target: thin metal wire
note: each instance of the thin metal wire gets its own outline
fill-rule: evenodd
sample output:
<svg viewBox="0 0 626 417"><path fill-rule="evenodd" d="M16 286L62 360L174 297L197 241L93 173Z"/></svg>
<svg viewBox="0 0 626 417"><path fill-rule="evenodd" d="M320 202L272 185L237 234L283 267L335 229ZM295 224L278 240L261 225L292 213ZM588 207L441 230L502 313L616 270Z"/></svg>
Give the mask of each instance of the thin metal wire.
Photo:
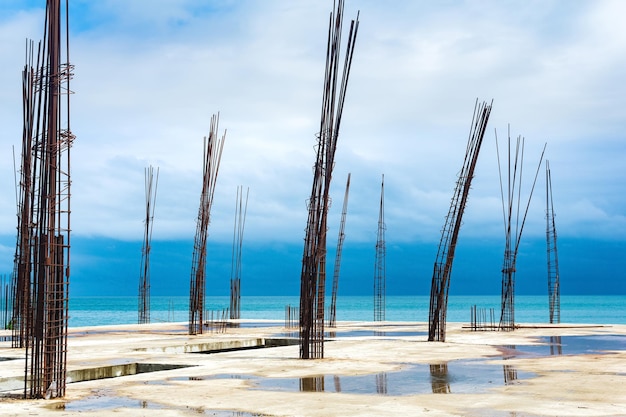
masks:
<svg viewBox="0 0 626 417"><path fill-rule="evenodd" d="M143 242L139 286L138 315L138 324L144 324L150 323L150 256L154 214L158 182L159 168L156 170L156 179L154 175L154 168L150 165L145 171L145 193L146 203L144 237Z"/></svg>
<svg viewBox="0 0 626 417"><path fill-rule="evenodd" d="M233 235L233 246L232 251L230 303L230 319L240 319L241 282L243 237L245 225L249 192L249 187L247 190L244 205L243 200L243 186L238 186L235 210L235 221Z"/></svg>
<svg viewBox="0 0 626 417"><path fill-rule="evenodd" d="M502 203L504 211L505 239L505 246L502 273L502 285L499 330L510 331L515 330L515 291L516 263L520 242L538 175L545 151L547 145L544 145L523 214L520 209L522 202L522 179L524 151L524 137L518 136L516 140L514 153L511 152L511 139L509 126L508 143L508 168L506 173L507 177L507 194ZM500 161L499 164L499 176L502 184L502 174Z"/></svg>

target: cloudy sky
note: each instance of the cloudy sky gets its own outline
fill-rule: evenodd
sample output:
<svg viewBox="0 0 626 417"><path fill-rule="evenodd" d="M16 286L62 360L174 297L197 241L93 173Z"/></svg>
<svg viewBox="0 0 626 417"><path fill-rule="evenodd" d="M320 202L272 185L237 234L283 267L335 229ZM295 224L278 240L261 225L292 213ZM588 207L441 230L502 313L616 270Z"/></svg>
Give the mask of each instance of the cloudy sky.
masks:
<svg viewBox="0 0 626 417"><path fill-rule="evenodd" d="M458 172L461 167L475 101L493 101L493 108L464 218L451 289L465 281L473 293L498 293L504 236L495 137L496 131L503 151L509 125L512 138L525 137L523 199L527 197L544 143L550 162L564 292L583 292L626 292L624 251L626 247L626 50L625 3L621 1L398 1L346 0L346 21L360 12L360 24L333 176L329 255L333 255L347 173L352 173L342 273L353 292L371 293L381 175L385 174L388 287L399 292L422 293L429 288L432 265ZM246 269L255 285L297 292L317 129L319 125L327 28L332 1L70 0L71 62L76 66L72 87L72 130L77 137L72 152L72 278L78 293L105 292L102 282L120 283L132 293L137 286L145 210L144 167L160 167L154 225L153 280L156 289L184 294L188 280L201 182L202 139L208 132L211 114L220 112L220 132L227 131L210 226L211 264L222 283L228 281L237 185L251 188L243 251L243 290L246 294ZM21 133L21 81L25 40L42 37L45 0L13 0L0 2L0 210L0 274L12 271L16 218L12 146L19 160ZM523 240L521 259L528 259L527 291L542 294L545 290L545 181L542 165Z"/></svg>

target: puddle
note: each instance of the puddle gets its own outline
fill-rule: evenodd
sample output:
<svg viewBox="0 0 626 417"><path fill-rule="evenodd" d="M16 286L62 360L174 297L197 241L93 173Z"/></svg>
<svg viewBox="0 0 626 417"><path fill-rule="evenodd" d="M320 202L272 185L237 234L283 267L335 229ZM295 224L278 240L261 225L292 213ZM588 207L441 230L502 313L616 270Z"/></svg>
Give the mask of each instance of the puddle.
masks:
<svg viewBox="0 0 626 417"><path fill-rule="evenodd" d="M238 328L254 328L275 327L283 327L285 323L279 322L244 322L240 323L228 322L227 326L229 327Z"/></svg>
<svg viewBox="0 0 626 417"><path fill-rule="evenodd" d="M454 393L475 393L484 392L493 387L518 383L518 379L533 377L534 374L526 372L516 372L514 378L508 377L502 366L485 364L480 361L457 361L446 364L424 365L414 365L403 370L370 375L352 376L321 376L306 378L266 378L259 381L253 381L259 389L274 389L291 391L340 392L358 394L376 394L397 396L427 393L439 394Z"/></svg>
<svg viewBox="0 0 626 417"><path fill-rule="evenodd" d="M354 330L350 331L344 331L333 333L332 332L331 337L355 337L378 336L396 337L401 336L426 336L428 332L406 331L386 331L364 330Z"/></svg>
<svg viewBox="0 0 626 417"><path fill-rule="evenodd" d="M488 364L483 360L465 360L450 362L446 364L422 365L412 365L398 371L355 376L345 376L329 375L298 378L266 378L253 375L233 374L222 374L202 376L168 378L169 381L220 379L242 379L248 381L254 389L296 392L327 392L359 394L376 394L397 396L428 393L442 394L449 393L480 393L497 386L519 384L519 380L533 377L535 374L516 370L510 366Z"/></svg>
<svg viewBox="0 0 626 417"><path fill-rule="evenodd" d="M271 417L270 415L264 414L245 412L238 411L220 410L201 410L200 413L211 416L220 417Z"/></svg>
<svg viewBox="0 0 626 417"><path fill-rule="evenodd" d="M54 408L55 410L64 411L95 411L108 410L120 408L162 409L167 408L162 405L151 402L139 400L130 397L108 396L91 396L83 399L61 403L57 403Z"/></svg>
<svg viewBox="0 0 626 417"><path fill-rule="evenodd" d="M71 370L67 371L66 383L73 383L110 378L121 377L146 373L171 370L191 367L196 365L163 364L145 363L127 363L121 364ZM24 376L15 376L17 377L0 378L0 398L5 398L15 391L24 389ZM97 401L105 401L97 399L100 397L95 397L90 400ZM102 398L109 398L105 396Z"/></svg>
<svg viewBox="0 0 626 417"><path fill-rule="evenodd" d="M188 411L194 414L221 417L271 417L263 414L229 410L208 410L201 407L172 407L162 404L137 399L128 397L118 396L112 391L100 391L98 393L79 400L56 403L50 407L57 411L66 411L83 412L124 409L160 409Z"/></svg>
<svg viewBox="0 0 626 417"><path fill-rule="evenodd" d="M325 332L325 338L354 337L392 337L415 336L426 336L428 332L406 331L388 331L366 330L350 330L346 331L341 331L337 332L335 331ZM293 338L299 338L299 332L295 331L296 332L283 332L275 335L276 337Z"/></svg>
<svg viewBox="0 0 626 417"><path fill-rule="evenodd" d="M464 410L464 415L467 417L540 417L540 415L534 414L530 414L525 412L511 411L504 411L489 409L475 409L471 410Z"/></svg>
<svg viewBox="0 0 626 417"><path fill-rule="evenodd" d="M539 345L525 345L514 347L503 346L501 349L507 358L530 356L545 356L566 355L595 354L608 353L608 351L622 350L626 350L626 336L622 335L592 335L590 336L559 336L541 337L537 339L541 344Z"/></svg>

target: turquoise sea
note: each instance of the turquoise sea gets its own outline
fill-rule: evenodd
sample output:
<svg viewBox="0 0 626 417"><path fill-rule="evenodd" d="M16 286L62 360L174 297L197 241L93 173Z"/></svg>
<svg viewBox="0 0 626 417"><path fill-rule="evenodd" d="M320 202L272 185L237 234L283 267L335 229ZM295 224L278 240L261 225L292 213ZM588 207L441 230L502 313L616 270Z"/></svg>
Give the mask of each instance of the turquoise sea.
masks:
<svg viewBox="0 0 626 417"><path fill-rule="evenodd" d="M138 298L131 296L116 296L114 297L74 297L70 299L70 312L69 327L138 323ZM565 296L561 295L561 323L612 324L626 324L626 296L609 295L605 296ZM299 296L241 296L241 319L261 319L284 320L285 305L299 306ZM391 321L409 321L428 322L429 296L386 296L386 320ZM447 320L453 322L470 323L470 307L475 305L486 310L488 315L491 308L495 309L496 320L499 319L500 296L449 296ZM150 322L181 322L188 321L188 296L151 296ZM373 321L373 296L337 296L337 321ZM520 295L515 297L515 317L517 323L545 323L549 321L547 296L526 296ZM218 311L227 308L229 304L229 296L209 296L206 301L206 310Z"/></svg>

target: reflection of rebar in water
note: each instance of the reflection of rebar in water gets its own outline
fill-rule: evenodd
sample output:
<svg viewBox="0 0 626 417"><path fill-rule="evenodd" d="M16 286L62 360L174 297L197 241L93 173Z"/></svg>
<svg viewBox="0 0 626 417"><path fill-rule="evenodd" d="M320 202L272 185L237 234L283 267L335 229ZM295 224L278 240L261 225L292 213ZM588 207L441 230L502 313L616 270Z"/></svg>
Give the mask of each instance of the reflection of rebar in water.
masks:
<svg viewBox="0 0 626 417"><path fill-rule="evenodd" d="M324 376L317 376L315 377L306 377L300 378L300 392L324 392Z"/></svg>
<svg viewBox="0 0 626 417"><path fill-rule="evenodd" d="M505 386L506 385L514 384L517 379L517 370L511 365L503 365L504 379Z"/></svg>
<svg viewBox="0 0 626 417"><path fill-rule="evenodd" d="M376 389L378 394L387 394L388 390L387 389L387 374L383 372L376 375Z"/></svg>
<svg viewBox="0 0 626 417"><path fill-rule="evenodd" d="M340 380L339 376L336 376L336 374L333 378L334 380L335 392L339 393L340 391L341 393L341 387Z"/></svg>
<svg viewBox="0 0 626 417"><path fill-rule="evenodd" d="M562 355L562 349L561 336L550 336L550 355Z"/></svg>
<svg viewBox="0 0 626 417"><path fill-rule="evenodd" d="M514 383L517 379L517 370L511 365L503 365L504 381L505 385L509 385ZM508 345L504 348L514 351L517 347L514 345ZM507 360L515 356L513 355L503 356L503 360Z"/></svg>
<svg viewBox="0 0 626 417"><path fill-rule="evenodd" d="M442 364L431 364L430 369L432 392L435 394L442 393L446 394L451 392L450 386L448 378L448 367L446 362Z"/></svg>

